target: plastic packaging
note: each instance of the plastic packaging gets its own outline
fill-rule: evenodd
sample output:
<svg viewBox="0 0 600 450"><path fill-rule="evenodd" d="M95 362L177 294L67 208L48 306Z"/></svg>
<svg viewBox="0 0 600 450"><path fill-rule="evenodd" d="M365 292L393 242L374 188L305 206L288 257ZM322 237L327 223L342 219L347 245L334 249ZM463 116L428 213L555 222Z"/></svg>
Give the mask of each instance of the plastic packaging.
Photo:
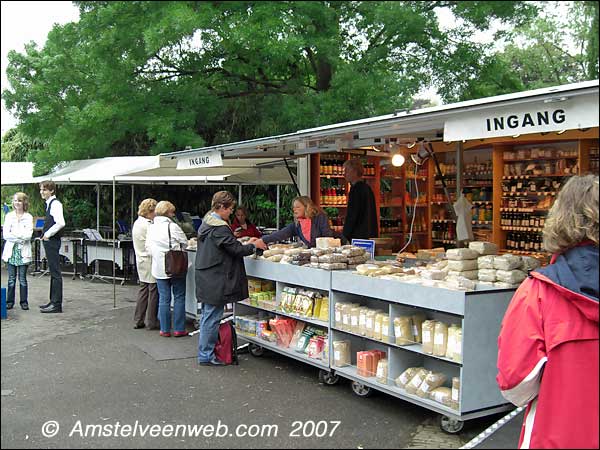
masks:
<svg viewBox="0 0 600 450"><path fill-rule="evenodd" d="M397 386L401 388L405 388L406 384L412 379L421 368L415 367L410 367L405 370L401 375L396 378L395 382Z"/></svg>
<svg viewBox="0 0 600 450"><path fill-rule="evenodd" d="M394 319L394 329L395 341L396 345L404 346L405 345L410 345L414 343L414 339L412 327L413 325L412 320L410 316L399 316Z"/></svg>
<svg viewBox="0 0 600 450"><path fill-rule="evenodd" d="M351 346L350 341L345 340L341 341L333 341L334 361L334 366L338 367L342 367L347 366L351 364L351 356L350 352Z"/></svg>
<svg viewBox="0 0 600 450"><path fill-rule="evenodd" d="M367 314L370 309L367 307L363 307L359 308L359 334L363 336L367 335L366 334L366 330Z"/></svg>
<svg viewBox="0 0 600 450"><path fill-rule="evenodd" d="M480 255L494 255L498 253L498 248L496 244L489 242L479 242L475 241L469 243L469 249L476 251Z"/></svg>
<svg viewBox="0 0 600 450"><path fill-rule="evenodd" d="M435 324L434 329L434 335L433 342L434 340L433 350L433 354L437 356L445 356L446 354L448 335L448 326L446 323L437 321Z"/></svg>
<svg viewBox="0 0 600 450"><path fill-rule="evenodd" d="M494 264L495 256L491 255L487 256L482 256L477 259L478 263L478 269L494 269Z"/></svg>
<svg viewBox="0 0 600 450"><path fill-rule="evenodd" d="M453 377L452 379L451 402L449 406L455 409L458 409L459 404L460 400L460 381L459 377Z"/></svg>
<svg viewBox="0 0 600 450"><path fill-rule="evenodd" d="M522 262L521 257L509 254L506 254L501 256L495 257L494 262L494 268L499 270L508 271L512 270L517 269L521 266Z"/></svg>
<svg viewBox="0 0 600 450"><path fill-rule="evenodd" d="M445 374L441 372L429 372L417 390L416 395L422 398L428 398L432 390L443 385L447 378Z"/></svg>
<svg viewBox="0 0 600 450"><path fill-rule="evenodd" d="M472 260L449 260L447 266L450 271L458 271L460 272L478 270L478 262L477 258Z"/></svg>
<svg viewBox="0 0 600 450"><path fill-rule="evenodd" d="M360 333L359 328L359 321L360 309L359 305L356 305L350 308L350 331L354 333L358 334Z"/></svg>
<svg viewBox="0 0 600 450"><path fill-rule="evenodd" d="M416 313L411 316L413 333L413 338L416 343L422 343L422 325L426 318L425 313Z"/></svg>
<svg viewBox="0 0 600 450"><path fill-rule="evenodd" d="M477 251L466 248L458 248L460 249L454 248L456 249L450 249L446 251L446 256L448 260L469 260L476 259L481 255Z"/></svg>
<svg viewBox="0 0 600 450"><path fill-rule="evenodd" d="M381 312L382 311L376 310L369 310L366 315L366 337L370 338L374 338L375 330L375 319L377 314Z"/></svg>
<svg viewBox="0 0 600 450"><path fill-rule="evenodd" d="M389 316L390 315L386 314L382 317L381 332L381 340L384 342L388 343L390 342L389 335L389 331L390 321Z"/></svg>
<svg viewBox="0 0 600 450"><path fill-rule="evenodd" d="M525 272L537 269L541 265L539 260L535 258L527 256L521 256L522 262L521 270Z"/></svg>
<svg viewBox="0 0 600 450"><path fill-rule="evenodd" d="M478 270L474 270L470 271L449 271L448 276L449 277L462 277L466 278L470 280L477 280L478 278Z"/></svg>
<svg viewBox="0 0 600 450"><path fill-rule="evenodd" d="M454 347L452 353L451 359L458 362L462 362L462 328L458 326L455 332L455 340Z"/></svg>
<svg viewBox="0 0 600 450"><path fill-rule="evenodd" d="M511 284L518 284L522 282L527 277L526 273L520 270L512 270L508 271L502 270L497 270L496 277L498 281Z"/></svg>
<svg viewBox="0 0 600 450"><path fill-rule="evenodd" d="M434 336L435 320L427 320L422 323L422 349L424 353L429 354L433 354L434 346Z"/></svg>
<svg viewBox="0 0 600 450"><path fill-rule="evenodd" d="M377 365L376 376L376 381L383 384L387 384L388 374L388 360L384 358L385 359L380 359Z"/></svg>
<svg viewBox="0 0 600 450"><path fill-rule="evenodd" d="M415 395L417 391L422 383L430 372L424 368L420 368L412 379L406 384L405 389L407 393Z"/></svg>
<svg viewBox="0 0 600 450"><path fill-rule="evenodd" d="M429 397L430 399L447 406L451 406L452 396L452 389L448 387L437 387L430 392Z"/></svg>
<svg viewBox="0 0 600 450"><path fill-rule="evenodd" d="M379 313L375 315L374 332L373 338L378 340L382 340L382 329L383 319L386 314L384 313Z"/></svg>
<svg viewBox="0 0 600 450"><path fill-rule="evenodd" d="M478 276L480 281L483 281L492 282L496 281L496 269L482 269L480 268L478 272Z"/></svg>

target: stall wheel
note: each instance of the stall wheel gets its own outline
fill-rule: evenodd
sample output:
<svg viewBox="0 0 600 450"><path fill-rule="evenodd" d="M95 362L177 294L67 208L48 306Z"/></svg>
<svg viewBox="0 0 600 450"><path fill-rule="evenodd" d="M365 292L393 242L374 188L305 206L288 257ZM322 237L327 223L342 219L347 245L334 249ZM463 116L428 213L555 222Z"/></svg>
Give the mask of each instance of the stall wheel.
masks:
<svg viewBox="0 0 600 450"><path fill-rule="evenodd" d="M464 421L459 420L445 415L440 415L440 427L445 433L452 434L457 434L463 429L464 425Z"/></svg>
<svg viewBox="0 0 600 450"><path fill-rule="evenodd" d="M327 385L334 385L338 383L339 381L339 376L331 372L323 370L319 370L319 382L324 384Z"/></svg>
<svg viewBox="0 0 600 450"><path fill-rule="evenodd" d="M252 356L259 357L263 355L264 353L264 348L258 345L254 344L250 344L250 346L249 350Z"/></svg>
<svg viewBox="0 0 600 450"><path fill-rule="evenodd" d="M364 397L365 398L371 396L373 392L371 388L361 383L354 381L351 384L352 391L357 395L360 397Z"/></svg>

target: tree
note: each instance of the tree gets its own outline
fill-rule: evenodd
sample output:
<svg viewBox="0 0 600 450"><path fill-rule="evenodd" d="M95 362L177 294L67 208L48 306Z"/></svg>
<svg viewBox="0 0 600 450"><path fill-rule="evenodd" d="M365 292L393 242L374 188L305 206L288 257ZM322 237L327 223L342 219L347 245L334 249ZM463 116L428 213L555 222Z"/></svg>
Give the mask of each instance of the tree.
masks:
<svg viewBox="0 0 600 450"><path fill-rule="evenodd" d="M473 85L459 81L473 77L466 67L479 66L487 47L471 42L471 33L489 28L492 19L520 25L536 12L531 2L483 2L433 1L419 2L363 1L198 2L192 1L142 2L76 2L80 9L80 22L54 27L43 50L30 43L23 54L10 52L7 74L11 86L2 93L7 106L20 118L23 132L48 144L34 155L37 164L47 170L58 161L110 155L160 153L184 148L242 140L288 132L309 127L387 113L411 105L413 95L433 81L462 88L458 91L447 91L447 99L461 95ZM460 26L448 32L441 28L435 11L447 7L460 19Z"/></svg>
<svg viewBox="0 0 600 450"><path fill-rule="evenodd" d="M560 12L547 2L540 10L542 14L533 21L511 31L507 37L509 43L504 49L484 58L477 78L470 80L468 88L460 88L464 93L461 99L469 99L578 82L598 78L598 3L586 1L569 2L569 9L566 26L560 22L566 18L559 16Z"/></svg>

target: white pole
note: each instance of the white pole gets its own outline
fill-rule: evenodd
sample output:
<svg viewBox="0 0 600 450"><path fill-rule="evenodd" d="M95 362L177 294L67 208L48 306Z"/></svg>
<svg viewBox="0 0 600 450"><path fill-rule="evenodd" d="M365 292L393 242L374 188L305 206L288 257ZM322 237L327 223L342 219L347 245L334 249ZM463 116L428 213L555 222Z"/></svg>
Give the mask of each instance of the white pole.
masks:
<svg viewBox="0 0 600 450"><path fill-rule="evenodd" d="M115 212L116 206L116 187L115 178L113 175L113 212L113 237L112 235L113 241L113 262L112 260L113 266L113 308L116 308L116 266L115 262L116 258L116 210Z"/></svg>
<svg viewBox="0 0 600 450"><path fill-rule="evenodd" d="M238 185L238 206L242 204L242 184Z"/></svg>
<svg viewBox="0 0 600 450"><path fill-rule="evenodd" d="M277 185L276 188L276 228L279 229L280 227L280 185Z"/></svg>

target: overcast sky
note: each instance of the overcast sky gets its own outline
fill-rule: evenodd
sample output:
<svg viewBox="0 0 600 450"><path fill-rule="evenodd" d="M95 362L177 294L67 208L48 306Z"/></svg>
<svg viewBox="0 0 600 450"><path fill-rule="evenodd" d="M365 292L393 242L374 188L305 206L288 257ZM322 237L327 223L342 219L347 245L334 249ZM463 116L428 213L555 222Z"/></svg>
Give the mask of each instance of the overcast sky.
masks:
<svg viewBox="0 0 600 450"><path fill-rule="evenodd" d="M40 48L44 45L48 33L55 23L62 24L79 20L79 10L69 1L1 1L1 47L2 57L1 66L2 76L1 81L2 89L7 88L6 68L8 63L7 57L9 50L15 50L19 52L24 52L24 44L30 41L35 41ZM1 134L8 130L16 125L16 121L5 108L4 101L2 101L1 124Z"/></svg>

